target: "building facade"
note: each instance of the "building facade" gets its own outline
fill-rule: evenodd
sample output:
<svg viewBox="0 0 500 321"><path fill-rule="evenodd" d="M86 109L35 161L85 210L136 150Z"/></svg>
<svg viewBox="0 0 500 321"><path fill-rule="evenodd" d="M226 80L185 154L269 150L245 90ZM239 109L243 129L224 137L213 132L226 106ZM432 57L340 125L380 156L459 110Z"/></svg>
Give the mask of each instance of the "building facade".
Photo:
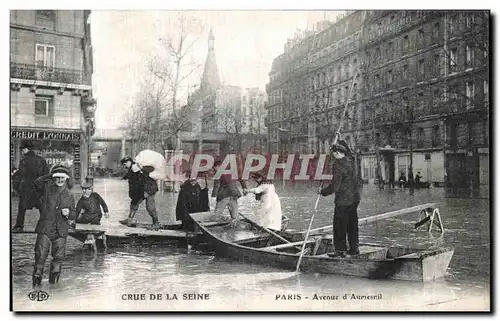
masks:
<svg viewBox="0 0 500 321"><path fill-rule="evenodd" d="M360 159L361 176L366 181L380 178L386 182L397 180L402 172L408 177L419 172L425 181L441 185L445 183L451 186L475 186L488 183L489 163L489 102L488 98L489 70L488 60L489 54L489 13L482 11L457 12L413 11L350 11L325 29L318 30L297 42L299 46L309 42L309 47L316 48L315 42L321 48L346 48L341 56L324 49L307 51L299 61L309 61L299 75L290 72L290 66L297 65L297 57L293 58L294 49L285 48L285 54L275 59L268 86L270 123L269 128L270 137L278 137L277 132L290 137L305 136L305 126L293 127L294 122L282 93L282 88L299 77L311 79L309 90L305 81L297 91L310 95L309 104L303 104L300 113L309 118L308 147L282 143L290 151L325 152L337 128L350 87L352 91L342 132L344 137L357 153ZM322 68L315 68L315 55L324 52L328 61ZM283 81L283 74L288 72L289 80ZM333 30L336 37L326 37ZM280 62L285 65L278 68Z"/></svg>
<svg viewBox="0 0 500 321"><path fill-rule="evenodd" d="M90 10L12 10L10 18L10 93L11 127L11 164L17 167L21 157L19 146L23 139L31 139L35 144L34 152L45 158L49 165L59 162L68 154L74 155L74 177L78 181L86 177L90 159L89 150L90 146L89 137L93 134L96 103L92 96L92 47L90 33Z"/></svg>

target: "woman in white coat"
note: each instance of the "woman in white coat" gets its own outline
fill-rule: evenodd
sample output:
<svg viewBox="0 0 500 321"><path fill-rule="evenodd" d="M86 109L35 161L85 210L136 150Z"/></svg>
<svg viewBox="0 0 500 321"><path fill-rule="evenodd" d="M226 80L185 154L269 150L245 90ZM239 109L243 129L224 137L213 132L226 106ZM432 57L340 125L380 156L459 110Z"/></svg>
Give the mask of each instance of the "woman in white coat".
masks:
<svg viewBox="0 0 500 321"><path fill-rule="evenodd" d="M245 191L245 193L252 193L256 195L256 199L262 201L262 206L257 214L259 222L263 227L272 229L277 231L281 230L282 220L281 204L278 196L275 191L275 188L272 182L265 179L263 174L259 173L252 173L252 177L257 183L257 187Z"/></svg>

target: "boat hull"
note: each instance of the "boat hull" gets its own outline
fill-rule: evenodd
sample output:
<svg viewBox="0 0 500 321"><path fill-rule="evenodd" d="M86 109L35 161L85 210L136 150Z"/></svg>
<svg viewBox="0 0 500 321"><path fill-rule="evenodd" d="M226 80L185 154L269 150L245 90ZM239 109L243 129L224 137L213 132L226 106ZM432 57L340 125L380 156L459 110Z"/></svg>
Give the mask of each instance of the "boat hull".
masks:
<svg viewBox="0 0 500 321"><path fill-rule="evenodd" d="M341 275L374 279L390 279L423 282L435 280L444 276L454 252L453 248L445 247L434 250L418 250L395 247L381 247L377 248L372 246L366 255L362 253L358 256L344 258L330 257L326 254L318 255L304 255L300 267L301 271L308 272ZM275 267L290 270L295 270L299 258L300 248L294 253L290 253L266 250L258 247L265 247L268 241L264 238L253 241L250 246L227 242L197 221L198 226L214 249L217 256L228 258L236 261ZM321 252L328 253L331 249L331 240L322 240L323 244L320 244ZM315 244L307 244L311 249Z"/></svg>

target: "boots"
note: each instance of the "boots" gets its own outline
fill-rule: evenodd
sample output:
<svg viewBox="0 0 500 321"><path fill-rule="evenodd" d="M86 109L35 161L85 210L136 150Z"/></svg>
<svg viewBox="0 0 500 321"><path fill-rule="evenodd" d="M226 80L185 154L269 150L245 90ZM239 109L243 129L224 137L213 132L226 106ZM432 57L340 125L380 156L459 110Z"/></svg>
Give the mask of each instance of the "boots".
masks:
<svg viewBox="0 0 500 321"><path fill-rule="evenodd" d="M137 224L137 223L134 219L134 217L136 213L136 211L131 211L128 218L127 219L127 226L131 227L135 227Z"/></svg>
<svg viewBox="0 0 500 321"><path fill-rule="evenodd" d="M32 283L33 287L40 286L42 281L42 277L40 276L35 276L35 274L32 278Z"/></svg>
<svg viewBox="0 0 500 321"><path fill-rule="evenodd" d="M56 284L58 281L60 276L60 272L51 272L49 276L49 283L52 284Z"/></svg>

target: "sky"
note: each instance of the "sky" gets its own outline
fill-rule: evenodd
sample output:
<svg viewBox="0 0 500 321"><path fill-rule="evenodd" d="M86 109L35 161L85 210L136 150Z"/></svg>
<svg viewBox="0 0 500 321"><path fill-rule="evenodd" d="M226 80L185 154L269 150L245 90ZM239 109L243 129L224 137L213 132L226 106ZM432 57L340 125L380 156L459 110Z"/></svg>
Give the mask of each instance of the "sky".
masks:
<svg viewBox="0 0 500 321"><path fill-rule="evenodd" d="M147 72L147 63L158 52L159 38L168 36L177 29L172 24L179 13L172 11L106 11L94 10L91 17L92 39L94 54L94 70L93 81L94 95L98 102L96 114L97 128L120 128L125 112L131 105ZM324 19L333 20L341 11L191 11L186 14L197 19L199 27L192 32L200 38L192 48L191 59L202 66L207 56L209 31L211 27L215 38L215 53L222 84L244 87L260 87L263 91L269 79L269 73L273 59L283 53L286 38L291 38L297 29L312 29L313 24ZM194 85L200 81L202 67L188 85Z"/></svg>

